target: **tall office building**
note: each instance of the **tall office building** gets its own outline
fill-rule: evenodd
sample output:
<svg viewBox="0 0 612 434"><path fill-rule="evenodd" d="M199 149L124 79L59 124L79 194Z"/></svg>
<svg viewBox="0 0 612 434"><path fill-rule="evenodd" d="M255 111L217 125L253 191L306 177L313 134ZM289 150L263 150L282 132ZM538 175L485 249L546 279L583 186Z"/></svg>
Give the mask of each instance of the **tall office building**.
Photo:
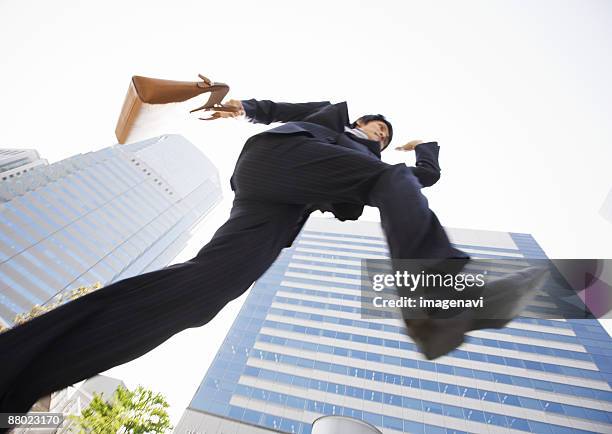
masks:
<svg viewBox="0 0 612 434"><path fill-rule="evenodd" d="M32 149L0 149L0 180L4 181L12 179L27 173L37 167L48 164L47 160L40 158L38 152Z"/></svg>
<svg viewBox="0 0 612 434"><path fill-rule="evenodd" d="M222 198L217 170L195 146L179 135L165 135L133 144L107 147L98 151L80 154L50 165L40 166L16 178L0 182L0 314L0 324L12 325L16 314L27 312L36 304L54 303L61 295L80 286L88 286L98 282L102 285L165 266L184 248L194 226Z"/></svg>
<svg viewBox="0 0 612 434"><path fill-rule="evenodd" d="M378 223L350 222L311 218L292 247L285 250L273 266L254 286L174 433L184 434L251 434L271 432L310 434L312 421L323 415L342 415L366 421L386 433L482 433L513 432L561 433L612 432L611 340L597 320L552 320L521 317L503 329L474 331L460 348L434 361L426 361L403 332L400 320L365 319L360 310L360 259L388 257L388 251ZM448 229L453 243L477 258L546 258L543 251L529 234ZM535 301L535 308L546 306L547 301Z"/></svg>

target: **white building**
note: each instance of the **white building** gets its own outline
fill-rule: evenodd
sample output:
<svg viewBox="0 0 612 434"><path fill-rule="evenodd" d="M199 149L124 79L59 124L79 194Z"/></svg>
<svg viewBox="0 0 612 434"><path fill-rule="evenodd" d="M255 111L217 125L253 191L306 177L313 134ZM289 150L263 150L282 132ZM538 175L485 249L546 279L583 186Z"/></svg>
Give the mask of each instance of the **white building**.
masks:
<svg viewBox="0 0 612 434"><path fill-rule="evenodd" d="M68 387L52 394L37 402L31 411L33 412L54 413L62 413L64 420L60 426L45 428L33 426L22 425L12 430L10 434L66 434L78 431L74 427L74 422L69 419L68 415L80 415L83 409L87 408L93 399L95 393L100 395L109 402L118 387L126 385L120 380L110 377L101 375L97 375L77 385L78 387Z"/></svg>
<svg viewBox="0 0 612 434"><path fill-rule="evenodd" d="M600 210L600 214L610 222L612 223L612 189L611 189L608 194Z"/></svg>
<svg viewBox="0 0 612 434"><path fill-rule="evenodd" d="M40 158L38 152L33 149L0 149L0 181L6 181L22 175L30 171L39 166L48 164L47 160Z"/></svg>
<svg viewBox="0 0 612 434"><path fill-rule="evenodd" d="M93 152L79 154L56 163L36 167L15 178L0 182L0 319L0 325L12 326L16 314L27 312L34 306L53 302L66 292L98 282L102 285L166 266L183 249L192 229L222 198L217 169L195 146L179 135L165 135L129 145L116 145Z"/></svg>

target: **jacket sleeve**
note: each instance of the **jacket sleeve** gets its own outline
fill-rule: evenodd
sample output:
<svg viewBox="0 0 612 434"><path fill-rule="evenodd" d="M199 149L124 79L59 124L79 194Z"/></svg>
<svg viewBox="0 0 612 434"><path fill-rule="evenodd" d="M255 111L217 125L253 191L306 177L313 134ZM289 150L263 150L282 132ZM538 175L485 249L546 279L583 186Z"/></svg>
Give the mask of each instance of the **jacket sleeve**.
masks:
<svg viewBox="0 0 612 434"><path fill-rule="evenodd" d="M258 123L269 124L273 122L283 122L300 121L322 108L331 104L329 101L301 103L291 103L275 102L268 100L260 100L250 99L241 101L245 111L246 116L252 123Z"/></svg>
<svg viewBox="0 0 612 434"><path fill-rule="evenodd" d="M439 180L441 171L438 160L439 152L439 147L437 142L426 142L415 147L416 158L416 162L415 166L411 168L414 174L419 180L423 187L427 187L433 185Z"/></svg>

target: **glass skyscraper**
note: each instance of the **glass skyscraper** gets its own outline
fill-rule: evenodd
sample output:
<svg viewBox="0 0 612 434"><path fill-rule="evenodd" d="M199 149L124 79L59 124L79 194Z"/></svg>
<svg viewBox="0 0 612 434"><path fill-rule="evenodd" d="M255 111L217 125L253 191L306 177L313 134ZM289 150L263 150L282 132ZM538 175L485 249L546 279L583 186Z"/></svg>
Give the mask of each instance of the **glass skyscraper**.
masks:
<svg viewBox="0 0 612 434"><path fill-rule="evenodd" d="M51 303L67 291L98 282L102 285L165 266L183 249L195 224L220 201L221 193L217 170L195 146L179 135L165 135L127 145L116 145L93 152L77 155L53 164L34 167L18 176L0 182L0 325L12 326L16 314L27 312L35 305Z"/></svg>
<svg viewBox="0 0 612 434"><path fill-rule="evenodd" d="M184 434L251 434L268 432L311 433L311 422L322 415L343 415L367 421L386 433L484 433L511 432L561 433L612 432L611 339L597 320L551 320L521 317L502 329L474 331L460 348L434 361L426 361L402 330L402 322L379 319L364 320L360 312L360 259L389 256L379 223L351 222L311 218L291 248L285 249L271 269L257 281L174 433ZM529 234L453 229L448 229L453 244L477 258L546 258L544 252ZM547 301L534 302L545 306Z"/></svg>

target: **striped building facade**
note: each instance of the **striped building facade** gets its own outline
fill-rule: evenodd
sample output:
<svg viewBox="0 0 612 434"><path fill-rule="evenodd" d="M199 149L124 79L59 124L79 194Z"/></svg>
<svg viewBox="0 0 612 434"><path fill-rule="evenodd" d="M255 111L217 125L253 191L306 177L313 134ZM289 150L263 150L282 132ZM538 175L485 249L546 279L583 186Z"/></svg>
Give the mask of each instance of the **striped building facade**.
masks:
<svg viewBox="0 0 612 434"><path fill-rule="evenodd" d="M183 249L190 235L190 230L222 199L217 169L195 146L179 135L166 135L127 145L109 147L93 152L77 155L53 164L36 167L14 179L0 181L0 317L0 325L11 326L16 315L30 310L33 306L54 303L63 295L81 286L89 286L98 282L102 285L165 266Z"/></svg>
<svg viewBox="0 0 612 434"><path fill-rule="evenodd" d="M408 433L561 433L612 432L611 339L596 320L551 320L521 317L504 329L473 331L462 347L434 361L426 361L403 332L400 320L364 320L360 312L360 259L385 257L389 254L378 223L350 222L311 218L292 247L284 251L270 270L255 285L174 433L184 434L231 434L275 432L310 434L312 421L323 415L342 415L364 420L387 434ZM453 244L477 258L545 258L545 254L530 234L448 229ZM543 306L550 302L543 297L534 303Z"/></svg>

